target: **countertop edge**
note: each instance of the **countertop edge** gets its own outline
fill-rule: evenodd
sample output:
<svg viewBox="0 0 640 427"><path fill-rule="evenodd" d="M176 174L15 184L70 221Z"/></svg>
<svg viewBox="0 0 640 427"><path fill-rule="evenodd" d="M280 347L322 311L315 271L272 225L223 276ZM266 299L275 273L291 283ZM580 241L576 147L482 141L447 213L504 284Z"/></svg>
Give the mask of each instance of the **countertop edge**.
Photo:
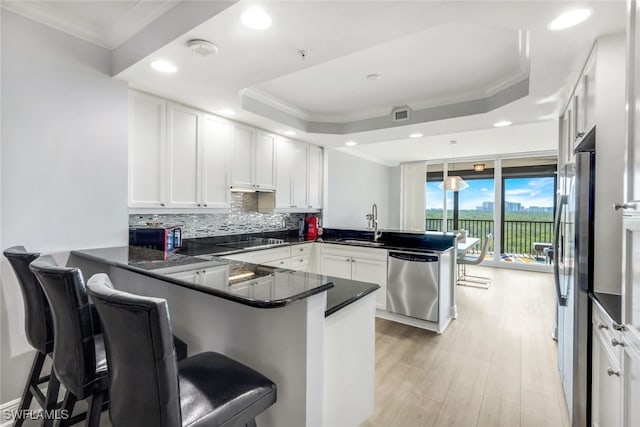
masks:
<svg viewBox="0 0 640 427"><path fill-rule="evenodd" d="M80 250L72 250L70 254L83 258L104 263L109 265L127 270L170 283L189 289L218 297L248 306L265 309L274 308L279 308L284 306L304 299L316 294L329 290L335 286L331 281L323 285L308 291L295 295L291 297L277 300L263 301L250 300L242 298L213 289L196 286L177 279L154 273L151 271L111 261L95 255L85 253Z"/></svg>
<svg viewBox="0 0 640 427"><path fill-rule="evenodd" d="M370 288L357 294L350 298L330 308L325 311L325 318L332 315L351 304L380 289L380 285L373 284Z"/></svg>

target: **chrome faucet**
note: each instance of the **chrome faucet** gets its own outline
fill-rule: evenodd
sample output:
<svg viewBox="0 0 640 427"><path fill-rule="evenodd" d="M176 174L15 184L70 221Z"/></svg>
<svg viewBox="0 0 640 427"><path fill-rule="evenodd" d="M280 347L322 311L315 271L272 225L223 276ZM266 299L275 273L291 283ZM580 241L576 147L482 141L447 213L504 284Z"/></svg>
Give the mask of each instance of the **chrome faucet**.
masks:
<svg viewBox="0 0 640 427"><path fill-rule="evenodd" d="M377 207L375 203L372 206L371 219L373 224L374 232L374 242L377 242L380 237L381 237L382 233L378 229Z"/></svg>

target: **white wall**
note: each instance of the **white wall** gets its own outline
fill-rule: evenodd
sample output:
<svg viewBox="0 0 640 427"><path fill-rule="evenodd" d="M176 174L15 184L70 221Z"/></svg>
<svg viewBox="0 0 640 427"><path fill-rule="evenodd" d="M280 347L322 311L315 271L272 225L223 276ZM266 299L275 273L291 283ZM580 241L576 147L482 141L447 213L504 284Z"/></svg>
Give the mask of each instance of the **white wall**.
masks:
<svg viewBox="0 0 640 427"><path fill-rule="evenodd" d="M325 153L327 165L325 172L326 179L323 218L325 227L360 228L367 228L366 214L371 212L372 203L377 203L378 210L379 228L390 228L390 200L389 196L390 182L390 168L383 165L366 160L332 149L326 149Z"/></svg>
<svg viewBox="0 0 640 427"><path fill-rule="evenodd" d="M19 243L34 251L64 253L72 249L105 246L127 245L127 84L110 78L110 52L7 11L2 11L1 22L1 100L2 106L1 221L2 249ZM22 300L12 271L3 257L0 311L2 342L0 353L0 371L1 375L0 404L19 397L33 353L24 336Z"/></svg>

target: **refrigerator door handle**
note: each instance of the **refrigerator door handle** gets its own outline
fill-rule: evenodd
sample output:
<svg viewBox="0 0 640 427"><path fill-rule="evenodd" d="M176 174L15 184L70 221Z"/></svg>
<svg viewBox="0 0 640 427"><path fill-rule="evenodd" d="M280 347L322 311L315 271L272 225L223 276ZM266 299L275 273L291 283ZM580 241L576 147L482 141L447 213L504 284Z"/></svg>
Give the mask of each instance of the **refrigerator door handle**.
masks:
<svg viewBox="0 0 640 427"><path fill-rule="evenodd" d="M563 209L567 206L568 198L566 195L561 195L558 208L554 222L554 236L553 240L554 260L553 268L555 287L559 305L562 306L567 306L568 302L568 296L562 294L560 283L559 264L559 244L560 228Z"/></svg>

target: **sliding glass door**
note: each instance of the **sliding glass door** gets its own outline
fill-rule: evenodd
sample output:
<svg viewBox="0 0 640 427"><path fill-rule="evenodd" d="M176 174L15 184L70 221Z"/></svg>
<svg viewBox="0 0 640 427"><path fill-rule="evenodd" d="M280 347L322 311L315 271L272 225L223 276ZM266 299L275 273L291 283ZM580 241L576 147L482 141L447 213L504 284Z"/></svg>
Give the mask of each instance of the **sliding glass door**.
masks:
<svg viewBox="0 0 640 427"><path fill-rule="evenodd" d="M496 265L509 265L546 270L552 255L549 251L553 235L553 217L555 209L556 165L558 158L554 155L513 159L487 159L472 161L468 160L427 164L425 188L425 230L430 231L448 231L465 230L468 237L480 240L470 248L471 252L480 253L487 236L491 234L486 261ZM446 177L459 176L468 186L458 191L448 191L445 187Z"/></svg>

